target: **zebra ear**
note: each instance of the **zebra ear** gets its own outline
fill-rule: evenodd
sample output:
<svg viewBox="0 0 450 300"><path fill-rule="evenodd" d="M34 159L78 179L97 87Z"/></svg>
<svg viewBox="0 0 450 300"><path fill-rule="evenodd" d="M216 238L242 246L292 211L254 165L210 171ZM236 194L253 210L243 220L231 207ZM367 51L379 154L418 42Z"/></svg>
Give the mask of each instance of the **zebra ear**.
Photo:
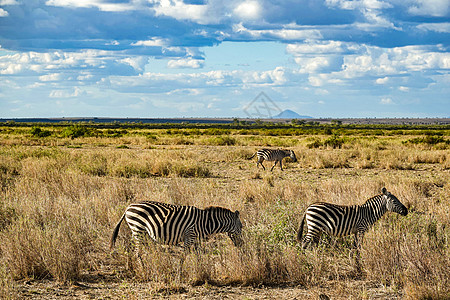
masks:
<svg viewBox="0 0 450 300"><path fill-rule="evenodd" d="M387 193L388 193L386 188L384 186L381 191L383 193L381 194L387 195Z"/></svg>
<svg viewBox="0 0 450 300"><path fill-rule="evenodd" d="M235 211L236 216L238 216L239 218L239 214L240 214L238 210Z"/></svg>

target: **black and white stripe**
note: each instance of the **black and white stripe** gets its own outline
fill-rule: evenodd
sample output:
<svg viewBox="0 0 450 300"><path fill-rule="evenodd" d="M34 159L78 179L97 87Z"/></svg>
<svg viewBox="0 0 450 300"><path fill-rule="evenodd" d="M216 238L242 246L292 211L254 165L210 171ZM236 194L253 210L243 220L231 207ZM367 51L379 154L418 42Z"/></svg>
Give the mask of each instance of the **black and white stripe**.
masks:
<svg viewBox="0 0 450 300"><path fill-rule="evenodd" d="M260 149L254 154L250 157L247 159L252 159L256 154L257 158L257 168L260 163L264 170L265 170L263 163L264 160L271 161L275 161L274 165L272 166L271 171L272 171L276 164L279 162L279 163L281 170L283 170L282 166L282 162L283 158L288 157L290 157L295 163L297 160L295 154L293 150L269 149Z"/></svg>
<svg viewBox="0 0 450 300"><path fill-rule="evenodd" d="M358 257L359 255L359 248L361 244L364 233L378 220L388 211L395 212L400 214L406 216L408 212L407 208L393 195L383 187L382 193L369 199L363 205L344 206L321 202L310 205L306 210L303 216L297 236L298 241L302 243L302 247L305 248L311 243L317 243L322 232L339 237L354 234L355 236L354 244L357 249ZM306 218L307 232L302 240L303 228Z"/></svg>
<svg viewBox="0 0 450 300"><path fill-rule="evenodd" d="M200 209L193 206L182 206L150 201L130 204L116 226L111 239L110 247L113 248L120 228L121 222L125 219L132 232L133 237L138 243L146 232L154 241L164 244L176 245L184 241L184 248L189 249L191 245L196 243L210 235L217 233L227 233L236 246L242 245L242 224L240 220L238 211L233 212L228 209L220 207L209 207L204 209Z"/></svg>

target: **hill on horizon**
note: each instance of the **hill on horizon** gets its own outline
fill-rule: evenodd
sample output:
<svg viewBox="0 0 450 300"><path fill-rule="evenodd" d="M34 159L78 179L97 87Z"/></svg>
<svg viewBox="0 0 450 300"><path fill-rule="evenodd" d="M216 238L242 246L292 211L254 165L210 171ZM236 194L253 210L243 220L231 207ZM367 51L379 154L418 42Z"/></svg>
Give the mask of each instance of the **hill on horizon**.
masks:
<svg viewBox="0 0 450 300"><path fill-rule="evenodd" d="M282 112L275 116L273 116L273 118L278 119L311 119L314 117L304 115L300 115L297 113L291 110L288 109L283 111Z"/></svg>

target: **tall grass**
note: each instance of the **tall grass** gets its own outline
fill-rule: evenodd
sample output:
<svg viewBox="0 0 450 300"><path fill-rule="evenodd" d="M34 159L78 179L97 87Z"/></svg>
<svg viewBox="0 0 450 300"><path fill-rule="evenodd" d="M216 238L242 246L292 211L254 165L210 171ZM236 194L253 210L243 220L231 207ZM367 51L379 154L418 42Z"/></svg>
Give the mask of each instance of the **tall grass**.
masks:
<svg viewBox="0 0 450 300"><path fill-rule="evenodd" d="M340 239L324 236L316 249L304 251L294 239L301 215L311 202L324 201L346 205L358 204L375 195L385 186L409 208L410 214L406 217L387 213L366 235L362 248L363 278L387 287L395 294L411 298L446 298L450 297L449 264L449 151L412 143L402 143L403 137L388 137L383 140L346 138L340 148L330 146L308 147L309 137L275 136L259 136L252 141L249 135L235 135L219 140L220 132L211 131L208 135L192 132L185 136L192 144L179 143L169 144L169 136L148 139L145 135L110 137L114 134L73 138L46 136L41 144L33 136L0 139L0 268L0 297L18 297L16 282L23 279L49 279L61 282L84 280L107 270L119 281L150 282L157 289L180 291L189 286L207 283L219 285L299 285L313 290L333 280L342 286L334 292L337 297L349 296L350 283L356 279L352 237ZM202 207L217 205L240 211L244 227L245 245L238 250L226 235L219 235L203 242L199 252L185 253L176 247L166 247L152 243L142 248L140 258L134 255L129 229L123 225L115 249L111 254L107 245L113 228L128 204L142 199ZM297 153L298 163L287 162L285 172L275 168L273 172L257 170L255 161L247 160L257 149L277 140ZM351 293L357 298L363 298L365 291L357 289ZM75 142L82 148L69 148ZM128 145L119 150L116 145Z"/></svg>

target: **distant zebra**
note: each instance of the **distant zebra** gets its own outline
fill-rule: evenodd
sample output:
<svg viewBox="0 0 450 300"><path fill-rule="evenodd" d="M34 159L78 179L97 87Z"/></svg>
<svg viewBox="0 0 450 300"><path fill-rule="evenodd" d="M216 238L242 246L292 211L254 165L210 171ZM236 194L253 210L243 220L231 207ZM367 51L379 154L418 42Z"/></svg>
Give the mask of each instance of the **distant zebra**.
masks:
<svg viewBox="0 0 450 300"><path fill-rule="evenodd" d="M283 158L288 157L289 157L294 161L292 162L297 162L297 159L293 150L270 149L260 149L254 154L250 157L247 159L252 159L256 154L257 158L257 168L260 163L264 170L265 170L263 163L264 160L271 161L275 161L274 165L272 166L271 171L272 171L278 161L281 169L282 170L283 170L282 166L282 162Z"/></svg>
<svg viewBox="0 0 450 300"><path fill-rule="evenodd" d="M212 234L226 232L236 246L242 245L242 224L240 220L238 211L233 212L228 209L220 207L208 207L204 209L200 209L193 206L181 206L151 201L132 204L128 206L115 228L110 243L111 250L113 248L120 228L121 222L125 219L132 232L132 236L138 244L143 236L146 232L155 241L163 244L176 245L183 241L185 250L188 250L192 244L196 245L201 240Z"/></svg>
<svg viewBox="0 0 450 300"><path fill-rule="evenodd" d="M408 212L407 208L393 195L383 187L382 194L373 197L367 200L364 204L360 205L344 206L321 202L312 204L307 208L302 218L301 224L298 231L297 238L299 242L302 242L302 247L306 248L311 242L318 243L322 231L338 237L354 234L354 245L357 250L357 265L359 269L359 250L365 232L388 211L395 212L400 214L406 216ZM307 233L302 240L303 228L306 217Z"/></svg>

